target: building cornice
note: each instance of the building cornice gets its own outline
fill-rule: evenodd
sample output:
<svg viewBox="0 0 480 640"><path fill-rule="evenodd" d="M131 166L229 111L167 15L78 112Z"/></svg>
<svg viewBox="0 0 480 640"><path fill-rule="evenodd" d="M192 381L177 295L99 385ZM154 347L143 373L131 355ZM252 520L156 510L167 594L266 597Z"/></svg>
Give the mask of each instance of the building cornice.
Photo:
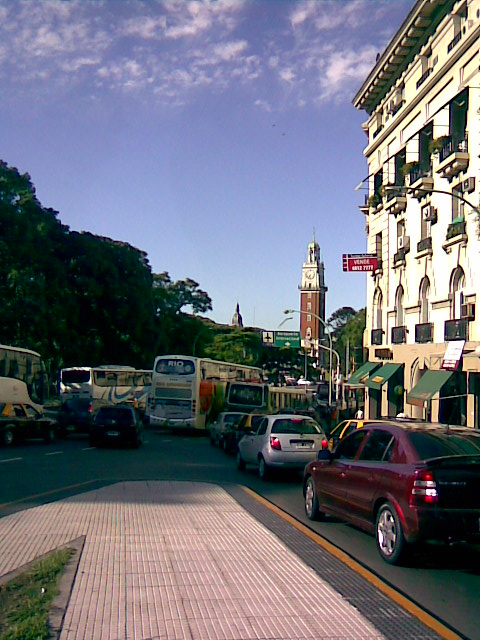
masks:
<svg viewBox="0 0 480 640"><path fill-rule="evenodd" d="M353 99L354 108L366 110L368 114L372 113L414 58L445 16L450 12L455 4L456 0L417 0L399 29L384 51L380 56L371 72Z"/></svg>

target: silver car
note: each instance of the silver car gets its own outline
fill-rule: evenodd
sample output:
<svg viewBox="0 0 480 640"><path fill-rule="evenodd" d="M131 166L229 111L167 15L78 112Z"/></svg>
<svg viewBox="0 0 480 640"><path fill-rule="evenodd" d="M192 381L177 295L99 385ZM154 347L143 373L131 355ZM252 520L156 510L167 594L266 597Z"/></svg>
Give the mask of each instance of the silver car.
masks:
<svg viewBox="0 0 480 640"><path fill-rule="evenodd" d="M209 428L210 444L222 446L223 435L227 427L237 425L242 418L246 419L248 413L238 412L220 412L216 420L210 424Z"/></svg>
<svg viewBox="0 0 480 640"><path fill-rule="evenodd" d="M259 476L264 480L272 469L303 469L308 462L316 459L318 451L328 447L328 442L322 427L310 417L301 415L283 414L265 416L254 434L247 434L238 442L237 461L237 469L244 470L247 464L258 466Z"/></svg>

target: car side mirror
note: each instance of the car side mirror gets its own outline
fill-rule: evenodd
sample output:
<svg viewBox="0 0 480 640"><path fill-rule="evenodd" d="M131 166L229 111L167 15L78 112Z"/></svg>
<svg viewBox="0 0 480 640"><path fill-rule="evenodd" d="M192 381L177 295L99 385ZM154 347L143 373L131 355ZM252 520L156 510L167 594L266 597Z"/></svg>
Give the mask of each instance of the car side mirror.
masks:
<svg viewBox="0 0 480 640"><path fill-rule="evenodd" d="M317 456L317 460L322 461L330 461L332 458L332 454L330 450L328 449L321 449L323 450L319 450Z"/></svg>

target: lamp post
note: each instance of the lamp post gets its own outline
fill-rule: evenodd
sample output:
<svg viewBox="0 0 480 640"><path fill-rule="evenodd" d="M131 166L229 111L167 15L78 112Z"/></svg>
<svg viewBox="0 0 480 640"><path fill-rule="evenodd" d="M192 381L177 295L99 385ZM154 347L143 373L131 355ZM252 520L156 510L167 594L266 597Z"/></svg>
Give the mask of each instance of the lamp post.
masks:
<svg viewBox="0 0 480 640"><path fill-rule="evenodd" d="M319 316L311 312L307 312L302 310L288 309L283 312L286 314L297 313L301 315L311 315L317 319L324 326L327 331L328 336L329 340L329 349L330 353L329 362L329 408L332 404L332 356L334 352L332 342L332 338L330 329L325 321ZM340 363L339 353L335 352L338 362L338 368Z"/></svg>

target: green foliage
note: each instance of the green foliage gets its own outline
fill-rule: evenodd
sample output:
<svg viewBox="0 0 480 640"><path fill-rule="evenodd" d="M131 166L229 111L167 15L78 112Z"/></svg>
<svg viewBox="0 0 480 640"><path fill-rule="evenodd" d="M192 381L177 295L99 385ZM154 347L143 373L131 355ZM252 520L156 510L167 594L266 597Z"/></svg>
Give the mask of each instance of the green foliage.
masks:
<svg viewBox="0 0 480 640"><path fill-rule="evenodd" d="M0 591L0 640L41 640L49 638L48 617L52 601L57 592L57 583L64 568L73 553L71 549L61 549L34 564L31 570L6 583Z"/></svg>
<svg viewBox="0 0 480 640"><path fill-rule="evenodd" d="M340 353L342 373L346 373L346 366L347 350L349 353L349 358L352 362L355 347L360 348L363 346L363 336L365 328L366 317L364 308L357 312L351 307L342 307L333 313L327 322L332 328L332 337L335 344L334 348ZM349 371L352 368L350 363Z"/></svg>

